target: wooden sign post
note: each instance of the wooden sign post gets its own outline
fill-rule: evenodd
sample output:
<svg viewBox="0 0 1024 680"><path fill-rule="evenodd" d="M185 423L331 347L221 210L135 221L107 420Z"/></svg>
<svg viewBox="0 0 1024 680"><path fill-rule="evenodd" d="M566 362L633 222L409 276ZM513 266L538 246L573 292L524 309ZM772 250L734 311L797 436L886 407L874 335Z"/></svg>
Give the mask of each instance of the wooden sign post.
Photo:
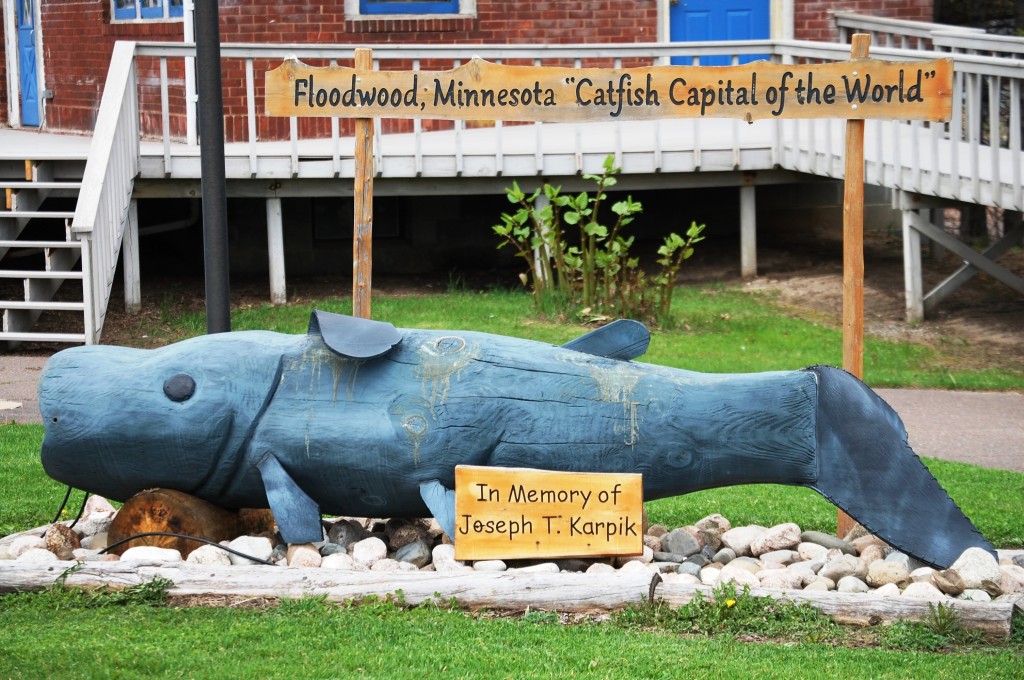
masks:
<svg viewBox="0 0 1024 680"><path fill-rule="evenodd" d="M858 378L863 378L864 290L863 218L864 179L864 119L851 119L846 124L843 225L843 368ZM851 63L867 59L871 40L869 34L855 34L852 39ZM837 510L837 535L843 538L857 523L841 510Z"/></svg>
<svg viewBox="0 0 1024 680"><path fill-rule="evenodd" d="M355 120L354 222L353 229L353 316L371 319L372 259L373 182L375 173L373 155L373 118L361 117ZM357 71L372 71L372 53L370 49L360 48L355 51L355 67Z"/></svg>

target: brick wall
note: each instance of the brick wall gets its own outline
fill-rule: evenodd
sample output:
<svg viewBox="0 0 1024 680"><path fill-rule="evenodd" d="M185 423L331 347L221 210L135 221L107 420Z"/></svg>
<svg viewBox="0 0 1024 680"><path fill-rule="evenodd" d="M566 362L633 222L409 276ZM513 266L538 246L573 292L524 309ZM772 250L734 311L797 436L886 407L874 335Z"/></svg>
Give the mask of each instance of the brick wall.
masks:
<svg viewBox="0 0 1024 680"><path fill-rule="evenodd" d="M346 20L343 0L330 0L316 4L303 0L220 0L222 42L379 44L386 43L557 43L647 42L657 39L658 0L523 0L514 4L497 0L477 0L477 16L419 20L378 18L363 20ZM110 0L41 0L46 85L55 95L46 105L46 128L56 131L89 132L93 129L114 42L119 39L181 41L184 25L179 22L110 23ZM932 0L794 0L795 34L800 39L833 40L837 37L831 13L842 10L920 20L932 20ZM223 72L225 123L228 140L247 138L243 62L228 61ZM157 59L139 61L140 96L143 129L156 135L160 128L159 75ZM168 61L173 135L184 136L184 81L180 60ZM261 139L287 138L288 120L261 117L256 128ZM302 136L326 134L330 125L327 119L303 119L299 125ZM6 118L6 87L0 94L0 123ZM277 64L256 63L256 74ZM0 59L0 82L4 82L4 60ZM262 84L257 82L257 99L262 102ZM423 64L424 69L443 66Z"/></svg>
<svg viewBox="0 0 1024 680"><path fill-rule="evenodd" d="M796 39L833 42L839 39L833 16L835 12L853 12L875 16L929 22L933 20L933 0L794 0L794 34Z"/></svg>

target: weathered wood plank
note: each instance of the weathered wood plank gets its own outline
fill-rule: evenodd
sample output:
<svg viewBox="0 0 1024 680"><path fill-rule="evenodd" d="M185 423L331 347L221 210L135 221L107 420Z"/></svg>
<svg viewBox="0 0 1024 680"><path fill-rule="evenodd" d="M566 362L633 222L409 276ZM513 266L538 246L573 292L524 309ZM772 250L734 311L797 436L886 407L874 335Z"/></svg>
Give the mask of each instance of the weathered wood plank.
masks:
<svg viewBox="0 0 1024 680"><path fill-rule="evenodd" d="M496 573L405 573L361 572L256 566L215 567L187 564L169 566L133 561L101 563L58 562L44 566L7 561L0 562L0 593L40 590L62 580L68 587L95 588L104 586L122 589L164 577L175 584L168 592L172 598L219 597L232 601L248 598L295 598L320 594L335 602L374 596L381 598L399 593L407 604L454 599L464 608L521 611L528 608L569 612L595 612L616 610L656 598L676 607L686 605L698 595L712 597L712 587L660 582L656 574L547 574L514 572ZM867 626L903 620L924 621L933 615L927 600L873 595L751 589L750 595L810 604L841 624ZM955 609L963 625L994 639L1008 639L1015 602L973 602L952 600L944 604Z"/></svg>
<svg viewBox="0 0 1024 680"><path fill-rule="evenodd" d="M47 587L63 577L66 586L90 588L104 586L127 587L151 581L158 577L171 580L176 585L168 591L173 596L204 595L223 595L256 597L297 597L320 595L340 601L370 596L384 597L400 590L405 602L410 604L455 598L461 606L516 611L528 608L578 612L613 610L648 599L655 574L578 574L502 573L391 573L249 566L213 567L200 565L154 566L134 561L84 564L67 574L75 562L60 562L44 568L15 562L0 565L0 592L29 591Z"/></svg>

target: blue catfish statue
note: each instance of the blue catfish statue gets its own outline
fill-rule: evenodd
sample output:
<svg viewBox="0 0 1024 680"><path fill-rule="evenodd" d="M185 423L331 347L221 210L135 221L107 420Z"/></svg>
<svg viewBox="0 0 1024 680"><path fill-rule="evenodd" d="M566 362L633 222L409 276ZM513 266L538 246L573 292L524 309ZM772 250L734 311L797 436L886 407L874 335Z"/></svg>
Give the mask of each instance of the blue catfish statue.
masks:
<svg viewBox="0 0 1024 680"><path fill-rule="evenodd" d="M43 370L39 397L46 430L41 455L44 470L55 480L120 501L154 486L178 490L225 507L270 507L286 542L303 543L322 539L320 515L434 517L454 537L454 470L459 464L587 472L641 473L646 501L714 487L755 483L802 485L816 490L885 541L925 563L946 568L968 547L992 548L931 475L907 443L907 434L897 414L861 381L838 369L820 366L793 371L746 374L706 374L632 362L646 350L650 335L641 323L620 320L561 346L476 332L397 329L390 324L315 311L306 336L250 331L202 336L154 350L104 346L75 347L55 354Z"/></svg>

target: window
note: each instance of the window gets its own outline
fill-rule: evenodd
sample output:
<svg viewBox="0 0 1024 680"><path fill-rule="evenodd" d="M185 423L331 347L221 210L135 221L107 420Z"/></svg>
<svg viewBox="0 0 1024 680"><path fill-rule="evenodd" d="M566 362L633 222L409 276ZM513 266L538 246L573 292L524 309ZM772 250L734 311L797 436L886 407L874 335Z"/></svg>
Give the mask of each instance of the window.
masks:
<svg viewBox="0 0 1024 680"><path fill-rule="evenodd" d="M148 20L158 20L183 17L183 0L113 0L113 19L119 21Z"/></svg>
<svg viewBox="0 0 1024 680"><path fill-rule="evenodd" d="M459 5L459 0L359 0L359 6L360 14L367 15L376 15L399 14L409 15L420 14L458 14L460 10Z"/></svg>

